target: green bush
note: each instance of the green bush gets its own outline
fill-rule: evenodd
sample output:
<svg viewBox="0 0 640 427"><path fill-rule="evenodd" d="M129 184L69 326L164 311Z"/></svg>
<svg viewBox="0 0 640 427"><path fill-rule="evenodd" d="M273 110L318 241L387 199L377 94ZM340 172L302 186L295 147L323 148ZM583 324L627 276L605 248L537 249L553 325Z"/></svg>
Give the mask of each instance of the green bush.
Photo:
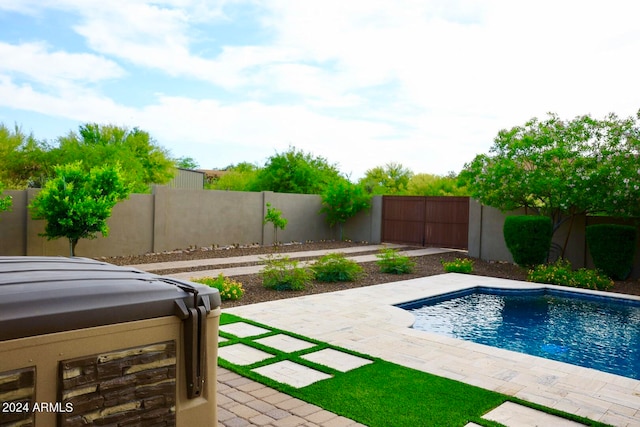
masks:
<svg viewBox="0 0 640 427"><path fill-rule="evenodd" d="M220 296L222 300L237 300L243 297L244 293L244 290L241 283L232 279L225 277L220 273L217 278L210 277L206 277L194 279L191 279L191 281L209 286L218 289Z"/></svg>
<svg viewBox="0 0 640 427"><path fill-rule="evenodd" d="M599 224L597 225L591 225L586 227L586 238L588 245L595 267L601 270L611 278L617 280L623 280L627 278L632 269L636 246L637 232L635 227L622 225L608 224Z"/></svg>
<svg viewBox="0 0 640 427"><path fill-rule="evenodd" d="M610 278L596 270L591 270L583 268L573 271L570 262L566 260L560 259L555 264L541 264L528 271L527 280L531 282L542 283L591 289L598 290L608 290L613 286L613 282Z"/></svg>
<svg viewBox="0 0 640 427"><path fill-rule="evenodd" d="M315 264L311 268L315 275L315 279L322 282L354 281L361 277L364 273L363 268L354 261L345 258L345 255L340 253L330 253L319 258Z"/></svg>
<svg viewBox="0 0 640 427"><path fill-rule="evenodd" d="M473 260L466 258L457 258L454 260L446 263L443 259L441 262L444 268L445 272L450 272L463 273L467 274L473 272Z"/></svg>
<svg viewBox="0 0 640 427"><path fill-rule="evenodd" d="M399 274L412 273L416 263L410 257L401 255L399 253L397 249L386 248L388 249L381 249L379 253L375 256L379 259L377 263L380 267L380 271L384 273Z"/></svg>
<svg viewBox="0 0 640 427"><path fill-rule="evenodd" d="M505 218L503 232L506 244L516 264L525 267L541 264L545 262L551 243L552 232L553 232L551 219L547 217L522 215L523 216L510 216Z"/></svg>
<svg viewBox="0 0 640 427"><path fill-rule="evenodd" d="M264 268L260 273L262 277L264 287L280 291L283 290L304 290L308 284L310 284L313 277L312 271L305 267L300 267L298 262L290 259L286 256L281 257L267 257Z"/></svg>

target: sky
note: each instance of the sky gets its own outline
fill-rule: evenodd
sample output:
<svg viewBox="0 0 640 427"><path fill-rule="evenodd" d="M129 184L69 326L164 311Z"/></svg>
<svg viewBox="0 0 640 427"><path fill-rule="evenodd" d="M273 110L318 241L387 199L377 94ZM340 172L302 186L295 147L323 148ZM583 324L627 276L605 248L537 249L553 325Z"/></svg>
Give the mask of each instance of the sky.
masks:
<svg viewBox="0 0 640 427"><path fill-rule="evenodd" d="M358 180L368 169L396 162L416 173L446 174L459 171L478 154L488 152L498 132L552 112L567 120L586 113L600 118L612 112L626 118L640 110L640 2L629 0L594 1L590 0L271 0L0 0L0 122L51 143L86 123L110 124L145 130L174 157L193 157L201 168L214 169L245 161L262 166L270 156L294 148L328 160L347 176Z"/></svg>

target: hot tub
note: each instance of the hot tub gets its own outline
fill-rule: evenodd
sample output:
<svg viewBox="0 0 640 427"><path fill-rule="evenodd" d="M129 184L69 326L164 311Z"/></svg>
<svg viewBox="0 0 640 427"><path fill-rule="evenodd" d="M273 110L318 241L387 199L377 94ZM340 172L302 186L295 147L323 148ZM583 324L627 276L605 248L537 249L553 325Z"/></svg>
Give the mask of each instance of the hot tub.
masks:
<svg viewBox="0 0 640 427"><path fill-rule="evenodd" d="M83 258L39 257L0 257L0 425L13 423L40 426L129 425L205 426L217 424L216 392L217 340L221 297L216 289Z"/></svg>

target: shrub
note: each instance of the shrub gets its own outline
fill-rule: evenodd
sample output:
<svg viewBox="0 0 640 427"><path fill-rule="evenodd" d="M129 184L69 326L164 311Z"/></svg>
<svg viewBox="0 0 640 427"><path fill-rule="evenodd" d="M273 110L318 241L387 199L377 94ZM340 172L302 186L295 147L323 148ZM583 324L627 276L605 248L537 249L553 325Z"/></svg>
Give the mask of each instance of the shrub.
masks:
<svg viewBox="0 0 640 427"><path fill-rule="evenodd" d="M635 227L629 226L610 224L599 224L597 225L591 225L586 227L586 238L588 245L595 267L601 270L610 277L617 280L623 280L627 278L632 269L636 246L637 231Z"/></svg>
<svg viewBox="0 0 640 427"><path fill-rule="evenodd" d="M286 256L281 257L267 257L264 268L260 273L263 280L263 286L270 289L281 290L304 290L313 278L313 274L310 269L304 267L300 267L298 262L290 259Z"/></svg>
<svg viewBox="0 0 640 427"><path fill-rule="evenodd" d="M460 259L462 258L457 258L454 260L446 263L443 259L441 262L446 272L450 272L463 273L467 274L473 272L473 260L466 258Z"/></svg>
<svg viewBox="0 0 640 427"><path fill-rule="evenodd" d="M550 218L541 216L534 216L523 215L519 216L510 216L505 218L503 232L506 244L516 264L525 267L541 264L545 262L551 243L552 231L553 233L552 223Z"/></svg>
<svg viewBox="0 0 640 427"><path fill-rule="evenodd" d="M528 271L527 280L531 282L542 283L591 289L598 290L608 290L613 286L613 282L610 278L596 270L591 270L582 268L573 272L570 262L567 260L559 259L556 263L539 265Z"/></svg>
<svg viewBox="0 0 640 427"><path fill-rule="evenodd" d="M377 263L380 267L380 271L384 273L399 274L412 273L415 266L415 262L409 258L411 257L400 255L397 249L386 248L388 249L381 249L379 253L375 256L379 259Z"/></svg>
<svg viewBox="0 0 640 427"><path fill-rule="evenodd" d="M330 253L319 258L315 264L311 268L315 275L316 280L324 282L350 281L354 281L361 277L364 273L363 268L354 261L345 258L345 255L340 253Z"/></svg>
<svg viewBox="0 0 640 427"><path fill-rule="evenodd" d="M217 278L207 277L192 279L191 281L209 286L218 289L220 296L222 300L237 300L243 297L244 293L244 290L241 283L232 279L225 277L220 273Z"/></svg>

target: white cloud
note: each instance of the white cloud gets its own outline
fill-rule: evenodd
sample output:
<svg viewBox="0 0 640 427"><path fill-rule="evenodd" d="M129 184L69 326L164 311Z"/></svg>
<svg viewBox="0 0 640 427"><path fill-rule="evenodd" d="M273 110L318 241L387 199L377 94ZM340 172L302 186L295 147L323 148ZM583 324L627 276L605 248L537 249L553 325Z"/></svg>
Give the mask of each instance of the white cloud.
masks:
<svg viewBox="0 0 640 427"><path fill-rule="evenodd" d="M102 80L118 78L125 74L124 70L115 63L102 57L85 53L70 53L58 50L49 52L45 43L24 43L17 45L8 44L0 41L0 55L3 59L0 63L0 73L16 74L21 77L25 77L36 82L56 86L77 83L82 84L86 82L94 83Z"/></svg>

